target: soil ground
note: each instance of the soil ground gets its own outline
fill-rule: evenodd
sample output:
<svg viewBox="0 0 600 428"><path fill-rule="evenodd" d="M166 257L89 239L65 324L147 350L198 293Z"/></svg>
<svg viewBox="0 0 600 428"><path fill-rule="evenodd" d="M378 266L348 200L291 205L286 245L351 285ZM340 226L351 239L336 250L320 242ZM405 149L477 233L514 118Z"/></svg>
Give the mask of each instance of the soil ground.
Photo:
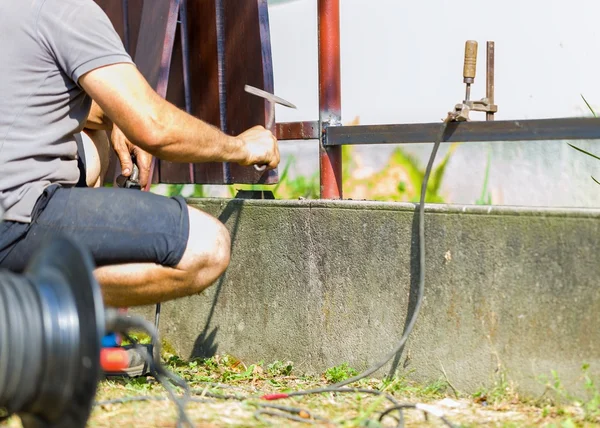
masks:
<svg viewBox="0 0 600 428"><path fill-rule="evenodd" d="M186 380L194 392L193 401L186 404L187 413L197 427L249 427L280 426L299 427L307 425L353 427L398 427L399 412L393 412L379 422L381 414L394 404L385 396L360 392L326 393L268 401L259 399L263 394L282 393L323 387L347 378L357 372L344 365L332 368L319 377L295 376L292 363L257 364L248 366L230 356L187 362L170 355L167 366ZM443 421L435 415L442 414L454 427L588 427L600 425L599 394L595 394L589 401L580 401L567 405L557 405L548 394L535 402L522 401L506 382L499 382L495 388L472 395L462 394L443 380L427 385L415 385L399 377L385 380L370 379L357 382L352 387L384 392L402 404L419 404L432 413L426 418L423 410L408 409L403 412L406 426L444 426ZM125 380L104 380L98 387L97 404L89 421L88 427L175 427L177 422L177 409L162 386L151 377ZM109 403L105 400L128 400L144 395L147 400ZM4 426L13 427L22 426L14 417ZM554 392L558 391L554 382Z"/></svg>

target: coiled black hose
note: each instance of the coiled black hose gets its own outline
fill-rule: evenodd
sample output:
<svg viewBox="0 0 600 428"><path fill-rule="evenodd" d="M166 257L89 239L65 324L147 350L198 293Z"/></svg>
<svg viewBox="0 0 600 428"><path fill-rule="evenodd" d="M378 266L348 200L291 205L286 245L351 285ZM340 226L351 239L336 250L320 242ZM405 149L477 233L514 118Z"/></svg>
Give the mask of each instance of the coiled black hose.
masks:
<svg viewBox="0 0 600 428"><path fill-rule="evenodd" d="M67 239L60 238L44 244L34 256L23 276L4 270L0 270L0 416L0 422L13 414L20 416L25 428L37 426L67 428L84 426L91 410L92 402L100 375L99 352L104 329L104 319L99 288L93 277L93 263L90 256L77 244Z"/></svg>

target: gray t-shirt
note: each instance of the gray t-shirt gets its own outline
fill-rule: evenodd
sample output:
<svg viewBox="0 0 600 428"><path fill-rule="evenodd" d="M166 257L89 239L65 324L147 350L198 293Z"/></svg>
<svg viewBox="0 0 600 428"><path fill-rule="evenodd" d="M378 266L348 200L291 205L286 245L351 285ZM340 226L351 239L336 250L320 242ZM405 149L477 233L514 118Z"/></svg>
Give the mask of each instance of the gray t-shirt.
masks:
<svg viewBox="0 0 600 428"><path fill-rule="evenodd" d="M117 63L133 63L107 16L93 0L0 0L0 205L5 211L4 219L29 223L34 205L47 186L57 183L67 187L75 185L79 177L77 162L77 145L75 137L83 128L91 106L91 99L77 83L82 75L96 68Z"/></svg>

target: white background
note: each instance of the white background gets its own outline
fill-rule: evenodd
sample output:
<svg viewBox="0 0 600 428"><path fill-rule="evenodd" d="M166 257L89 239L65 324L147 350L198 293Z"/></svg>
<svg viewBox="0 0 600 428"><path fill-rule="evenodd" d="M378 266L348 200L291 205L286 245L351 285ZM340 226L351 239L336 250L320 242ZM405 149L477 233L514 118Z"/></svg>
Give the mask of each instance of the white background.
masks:
<svg viewBox="0 0 600 428"><path fill-rule="evenodd" d="M488 39L496 42L496 103L499 107L496 120L590 115L580 95L584 95L592 105L600 105L600 2L589 0L504 0L500 2L467 0L459 2L442 0L404 1L398 0L341 0L342 118L346 123L358 116L361 124L401 123L439 121L464 95L462 64L465 40L472 39L479 41L478 75L473 90L473 99L485 96L485 46ZM463 144L452 159L444 184L444 193L448 201L454 203L473 203L481 191L488 150L492 151L491 186L495 203L513 205L581 206L600 206L600 187L590 180L590 174L600 173L600 163L576 152L563 142ZM298 105L297 111L277 107L277 121L314 120L318 118L317 15L316 0L297 0L286 3L269 5L276 94ZM295 170L305 172L317 168L316 143L293 143L281 142L283 154L293 154L299 161ZM383 167L392 148L385 146L363 146L360 150L374 170ZM421 157L426 156L429 144L409 148ZM582 147L593 150L599 145L595 142L581 142ZM475 113L471 119L482 120L483 115Z"/></svg>

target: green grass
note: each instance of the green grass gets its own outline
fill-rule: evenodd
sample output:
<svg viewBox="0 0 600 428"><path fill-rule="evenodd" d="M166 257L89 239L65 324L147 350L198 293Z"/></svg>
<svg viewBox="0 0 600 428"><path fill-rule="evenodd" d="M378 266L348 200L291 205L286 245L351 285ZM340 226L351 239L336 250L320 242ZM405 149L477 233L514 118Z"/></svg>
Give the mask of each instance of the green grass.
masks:
<svg viewBox="0 0 600 428"><path fill-rule="evenodd" d="M394 150L385 166L382 170L367 177L356 179L351 173L357 168L355 150L353 146L344 146L342 150L343 170L342 179L344 190L351 199L357 188L368 189L363 199L386 201L405 201L418 202L421 184L424 174L425 166L420 164L417 159L401 148ZM299 174L292 178L290 172L297 160L293 157L289 157L281 169L278 184L272 185L238 184L225 186L230 197L234 197L239 190L264 191L272 191L276 199L318 199L320 195L320 181L318 171L310 175ZM441 188L446 169L458 144L452 144L449 150L432 172L428 185L426 201L432 203L443 203L444 199L441 193ZM151 187L152 191L170 196L181 196L201 198L207 196L206 190L203 185L188 186L171 184ZM381 183L386 183L385 190L381 191ZM403 178L397 179L398 174Z"/></svg>
<svg viewBox="0 0 600 428"><path fill-rule="evenodd" d="M586 155L595 159L600 160L600 157L592 153L574 145L570 143L567 143L569 146L578 151ZM595 111L583 95L581 95L582 98L587 107L595 118L599 117ZM600 185L600 181L593 176L590 176L591 178L595 183Z"/></svg>
<svg viewBox="0 0 600 428"><path fill-rule="evenodd" d="M549 403L559 406L564 403L568 403L582 411L582 420L586 422L600 422L600 387L598 384L598 377L591 374L589 364L584 363L581 368L581 378L584 394L573 394L566 389L563 384L557 371L552 369L550 376L541 376L540 380L546 387L545 397Z"/></svg>
<svg viewBox="0 0 600 428"><path fill-rule="evenodd" d="M492 205L492 197L491 193L488 188L489 184L489 177L491 165L491 150L489 150L487 159L485 172L484 176L484 180L480 197L476 201L476 205Z"/></svg>
<svg viewBox="0 0 600 428"><path fill-rule="evenodd" d="M263 415L264 421L257 420L253 414L266 403L296 407L310 413L302 413L306 418L310 414L324 417L333 423L328 426L351 427L381 427L377 421L380 414L391 405L384 398L359 393L339 394L326 393L268 402L258 400L263 394L288 392L322 387L352 375L356 372L347 363L332 367L317 375L310 376L299 373L293 363L288 361L260 362L248 365L231 355L186 361L166 351L163 357L169 368L182 376L204 401L188 403L187 411L198 427L248 427L279 426L302 427L306 424ZM576 405L561 405L550 402L534 404L519 399L512 391L507 377L499 377L495 386L475 397L463 394L458 398L453 394L447 381L442 379L422 384L409 380L406 372L387 379L364 379L352 386L386 392L402 403L426 403L442 410L450 421L458 427L576 427L596 426L600 421L598 417L598 388L589 366L585 364L582 368L582 382L587 389L585 400L578 396ZM168 401L149 401L107 405L95 407L88 427L101 427L174 426L178 416L174 405ZM101 382L96 400L102 400L143 395L166 397L165 390L150 377L130 380L114 380ZM412 410L405 413L407 427L440 426L439 421L431 415L429 424L425 423L422 412ZM210 399L206 393L244 397L241 401ZM565 391L557 375L553 375L547 380L555 391ZM460 407L444 407L444 400L450 400ZM20 426L14 418L6 425L11 428ZM383 427L395 426L393 419L386 419ZM486 402L479 400L485 394Z"/></svg>
<svg viewBox="0 0 600 428"><path fill-rule="evenodd" d="M350 367L349 367L347 363L344 363L339 366L337 366L330 368L325 371L324 376L327 381L332 384L344 381L351 377L358 375L358 371Z"/></svg>
<svg viewBox="0 0 600 428"><path fill-rule="evenodd" d="M231 355L185 361L174 355L165 353L164 357L169 368L175 371L187 381L193 389L216 394L230 394L249 397L243 401L221 400L205 403L191 403L188 407L189 414L200 426L213 427L221 426L260 427L268 425L298 427L306 425L263 415L264 421L255 420L254 413L263 402L256 398L266 393L279 393L323 387L354 375L358 372L346 363L330 368L318 375L310 376L297 373L294 364L288 361L261 362L248 365ZM551 403L535 405L519 399L514 392L506 375L499 376L493 387L470 396L461 393L461 398L456 398L445 379L423 384L410 381L405 373L385 379L364 379L352 386L380 391L391 395L401 402L424 402L439 407L444 399L451 399L462 406L458 410L443 408L448 418L459 427L475 427L483 425L493 427L552 427L589 426L598 422L597 407L598 396L597 389L587 366L588 377L583 376L582 380L589 388L589 399L579 404L587 409L585 416L578 415L572 408ZM282 400L271 403L300 408L314 415L320 415L340 427L373 427L392 426L393 419L386 420L384 426L377 423L380 413L391 405L385 398L357 393L344 394L320 394ZM136 426L136 418L143 417L146 425L159 426L172 425L176 418L174 407L168 402L117 404L95 409L90 426ZM100 399L138 395L164 395L164 390L151 379L103 382L98 395ZM406 411L406 427L425 426L422 412ZM559 381L552 381L552 386L559 391L563 389ZM431 415L431 426L440 426L437 419Z"/></svg>

